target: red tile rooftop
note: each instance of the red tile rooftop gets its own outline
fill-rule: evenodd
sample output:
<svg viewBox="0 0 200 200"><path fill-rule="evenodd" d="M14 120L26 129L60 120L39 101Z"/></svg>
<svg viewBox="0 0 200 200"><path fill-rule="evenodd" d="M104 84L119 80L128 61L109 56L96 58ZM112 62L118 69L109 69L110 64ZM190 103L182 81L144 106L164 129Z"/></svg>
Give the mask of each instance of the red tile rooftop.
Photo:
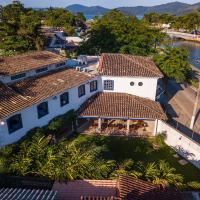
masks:
<svg viewBox="0 0 200 200"><path fill-rule="evenodd" d="M62 62L66 60L66 58L64 57L48 51L34 51L36 52L31 52L18 55L14 56L6 57L0 57L0 75L10 75L19 73L34 69L40 68L40 67L48 65L57 63Z"/></svg>
<svg viewBox="0 0 200 200"><path fill-rule="evenodd" d="M152 60L150 58L146 57L131 55L126 54L108 53L103 53L101 56L99 64L99 73L103 75L110 76L126 76L130 77L130 76L151 77L156 77L160 78L164 76L163 75Z"/></svg>
<svg viewBox="0 0 200 200"><path fill-rule="evenodd" d="M71 69L62 69L64 70L54 71L39 77L33 77L16 83L11 85L7 86L3 84L0 84L0 94L4 94L0 96L0 119L8 116L15 112L19 111L42 101L50 97L58 94L71 88L79 85L91 79L91 77L81 72Z"/></svg>
<svg viewBox="0 0 200 200"><path fill-rule="evenodd" d="M90 98L83 104L82 105L78 111L78 115L81 117L111 117L136 119L163 119L163 120L167 119L167 118L161 107L159 103L148 99L124 93L102 92L100 92L95 95L94 95Z"/></svg>
<svg viewBox="0 0 200 200"><path fill-rule="evenodd" d="M120 176L119 180L82 180L68 181L67 183L61 182L55 182L53 186L53 191L58 191L58 195L56 200L184 200L183 195L179 191L172 189L167 188L163 188L158 185L153 184L130 176Z"/></svg>

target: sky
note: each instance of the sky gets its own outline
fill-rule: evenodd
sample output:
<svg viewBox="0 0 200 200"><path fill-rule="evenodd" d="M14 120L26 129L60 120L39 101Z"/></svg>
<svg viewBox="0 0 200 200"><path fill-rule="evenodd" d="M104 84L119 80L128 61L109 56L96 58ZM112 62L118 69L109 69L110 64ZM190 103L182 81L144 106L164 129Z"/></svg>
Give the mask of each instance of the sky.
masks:
<svg viewBox="0 0 200 200"><path fill-rule="evenodd" d="M72 4L80 4L88 6L92 6L97 5L109 8L114 8L122 6L150 6L162 4L175 1L177 0L21 0L22 3L27 7L36 7L34 8L41 7L51 7L49 6L58 7L65 7ZM191 4L195 3L200 2L200 0L179 0L182 2ZM0 5L6 5L12 2L12 0L0 0Z"/></svg>

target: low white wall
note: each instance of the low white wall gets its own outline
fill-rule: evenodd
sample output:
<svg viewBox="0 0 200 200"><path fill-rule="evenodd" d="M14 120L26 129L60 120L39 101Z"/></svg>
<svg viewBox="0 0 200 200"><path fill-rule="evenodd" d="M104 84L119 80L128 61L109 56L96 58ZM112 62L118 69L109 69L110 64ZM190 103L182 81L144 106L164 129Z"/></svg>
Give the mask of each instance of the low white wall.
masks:
<svg viewBox="0 0 200 200"><path fill-rule="evenodd" d="M200 145L191 139L184 135L173 127L166 123L162 121L158 120L157 129L157 134L163 132L165 132L167 136L166 140L166 144L173 148L177 153L186 159L198 168L200 169Z"/></svg>

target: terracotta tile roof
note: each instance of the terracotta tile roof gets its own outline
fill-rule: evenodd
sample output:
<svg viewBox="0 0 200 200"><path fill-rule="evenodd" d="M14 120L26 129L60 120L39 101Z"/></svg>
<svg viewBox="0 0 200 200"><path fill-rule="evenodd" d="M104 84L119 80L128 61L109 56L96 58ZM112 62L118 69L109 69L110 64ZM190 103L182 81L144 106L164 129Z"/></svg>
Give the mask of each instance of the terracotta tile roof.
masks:
<svg viewBox="0 0 200 200"><path fill-rule="evenodd" d="M166 116L163 111L159 103L156 102L151 100L133 95L131 95L123 93L101 92L100 92L90 98L83 104L82 105L78 111L78 115L81 117L91 116L110 117L132 118L153 119L166 119Z"/></svg>
<svg viewBox="0 0 200 200"><path fill-rule="evenodd" d="M167 188L163 188L157 185L152 184L148 182L133 178L134 177L126 176L121 176L119 179L119 197L125 200L182 200L184 199L182 194L179 191Z"/></svg>
<svg viewBox="0 0 200 200"><path fill-rule="evenodd" d="M40 102L63 91L79 85L91 79L91 77L81 72L79 72L73 69L63 69L65 70L55 71L40 77L35 77L24 80L11 85L9 87L2 84L0 86L0 94L4 94L0 96L0 119L10 115L13 113L21 110L32 105Z"/></svg>
<svg viewBox="0 0 200 200"><path fill-rule="evenodd" d="M100 59L99 66L99 73L103 75L112 76L126 76L130 77L134 76L147 77L163 77L163 75L152 60L150 58L146 57L132 55L124 54L104 53L102 55Z"/></svg>
<svg viewBox="0 0 200 200"><path fill-rule="evenodd" d="M109 200L107 199L103 199L104 196L105 197L116 197L118 194L117 184L117 180L74 180L76 181L60 182L54 182L53 189L54 191L58 191L58 193L57 200L80 200L82 196L84 200L86 196L89 199L88 197L91 197L91 199L89 200L93 200L92 199L92 197L102 197L102 199L98 199L101 200Z"/></svg>
<svg viewBox="0 0 200 200"><path fill-rule="evenodd" d="M11 114L11 113L24 108L24 104L25 106L28 102L28 100L18 93L13 90L9 87L5 85L0 83L0 115L0 119L1 119Z"/></svg>
<svg viewBox="0 0 200 200"><path fill-rule="evenodd" d="M72 200L184 200L182 193L176 190L167 188L163 188L158 185L155 185L149 182L143 181L130 176L120 176L118 180L79 180L64 182L55 182L53 186L53 190L58 192L57 200L65 200L63 199Z"/></svg>
<svg viewBox="0 0 200 200"><path fill-rule="evenodd" d="M35 69L48 65L53 64L64 61L67 59L64 57L48 51L35 51L37 52L32 52L19 55L15 56L7 57L0 57L0 75L8 75L15 74L33 69Z"/></svg>

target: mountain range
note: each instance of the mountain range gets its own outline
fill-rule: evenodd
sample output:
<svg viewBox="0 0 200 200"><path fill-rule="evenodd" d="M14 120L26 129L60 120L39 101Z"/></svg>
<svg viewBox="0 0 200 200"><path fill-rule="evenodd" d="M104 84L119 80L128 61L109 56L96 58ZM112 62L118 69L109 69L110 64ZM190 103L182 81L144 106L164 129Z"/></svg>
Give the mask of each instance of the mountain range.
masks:
<svg viewBox="0 0 200 200"><path fill-rule="evenodd" d="M144 14L152 12L163 13L167 13L175 15L180 15L188 13L194 11L200 10L200 2L195 4L188 4L180 2L171 2L173 3L169 3L155 6L148 7L146 6L126 7L119 7L115 9L117 9L128 15L139 15L143 16ZM81 12L85 14L86 15L95 15L97 16L102 15L109 11L110 9L99 6L92 6L90 7L78 4L72 4L74 5L67 6L66 9L69 10L74 13Z"/></svg>

